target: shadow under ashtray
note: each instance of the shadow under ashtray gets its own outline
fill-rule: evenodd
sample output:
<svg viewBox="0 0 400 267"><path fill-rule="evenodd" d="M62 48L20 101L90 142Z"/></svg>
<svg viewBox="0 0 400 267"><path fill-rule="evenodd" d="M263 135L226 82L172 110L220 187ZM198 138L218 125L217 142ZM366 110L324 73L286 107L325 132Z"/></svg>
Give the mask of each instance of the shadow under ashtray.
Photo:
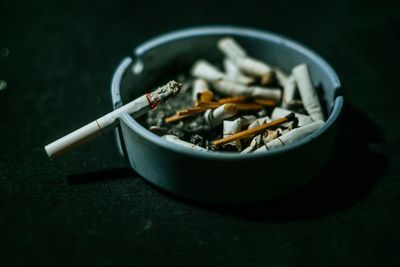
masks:
<svg viewBox="0 0 400 267"><path fill-rule="evenodd" d="M321 216L348 208L360 201L368 194L374 185L384 172L387 165L387 157L384 153L384 141L380 132L372 121L364 114L353 106L346 104L344 110L341 124L339 128L332 157L330 161L320 174L309 183L297 190L279 198L251 204L230 205L206 204L180 198L154 186L157 191L169 197L205 209L251 220L264 221L278 221L299 220Z"/></svg>
<svg viewBox="0 0 400 267"><path fill-rule="evenodd" d="M67 178L69 184L72 185L84 184L89 183L119 179L131 177L135 176L136 178L138 175L132 168L128 167L122 167L124 168L119 168L103 170L98 170L85 173L79 174L68 175Z"/></svg>

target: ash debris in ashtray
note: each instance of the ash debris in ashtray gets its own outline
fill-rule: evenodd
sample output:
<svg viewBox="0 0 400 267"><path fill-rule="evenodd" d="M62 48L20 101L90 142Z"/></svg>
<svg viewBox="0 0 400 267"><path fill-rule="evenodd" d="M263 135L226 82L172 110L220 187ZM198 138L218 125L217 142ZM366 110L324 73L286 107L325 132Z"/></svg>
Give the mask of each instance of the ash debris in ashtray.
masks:
<svg viewBox="0 0 400 267"><path fill-rule="evenodd" d="M227 37L220 40L216 45L226 57L223 62L224 72L203 58L195 62L189 74L179 74L176 79L183 84L181 92L153 110L149 111L141 122L146 128L170 142L196 150L225 151L234 151L244 153L264 151L287 145L298 140L322 127L324 123L324 115L317 92L312 83L307 65L301 64L294 67L288 75L278 68L272 67L263 61L250 57L244 49L232 38Z"/></svg>

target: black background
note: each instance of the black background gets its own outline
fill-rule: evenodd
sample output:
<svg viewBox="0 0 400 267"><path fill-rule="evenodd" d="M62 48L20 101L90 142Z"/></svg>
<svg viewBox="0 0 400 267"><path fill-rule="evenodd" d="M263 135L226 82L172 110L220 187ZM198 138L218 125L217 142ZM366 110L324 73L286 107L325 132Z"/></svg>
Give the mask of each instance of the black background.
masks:
<svg viewBox="0 0 400 267"><path fill-rule="evenodd" d="M123 265L138 266L155 264L186 266L194 265L255 266L393 266L399 264L400 234L399 102L400 98L399 60L400 6L399 1L312 1L259 1L163 1L23 1L1 0L0 7L0 76L8 85L0 94L0 265ZM346 104L344 117L331 163L320 176L307 186L287 196L264 203L237 207L202 205L178 199L154 188L138 176L118 154L112 134L94 141L55 161L50 161L42 148L45 144L111 110L109 88L113 71L123 57L130 54L133 48L147 39L175 29L208 24L232 24L270 30L295 39L316 51L330 62L342 80Z"/></svg>

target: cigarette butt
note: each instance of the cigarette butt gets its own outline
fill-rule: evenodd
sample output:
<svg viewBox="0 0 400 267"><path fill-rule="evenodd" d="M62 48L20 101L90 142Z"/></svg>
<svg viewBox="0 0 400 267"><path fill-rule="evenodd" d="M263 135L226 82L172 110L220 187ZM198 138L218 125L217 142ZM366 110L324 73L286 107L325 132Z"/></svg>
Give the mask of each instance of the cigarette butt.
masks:
<svg viewBox="0 0 400 267"><path fill-rule="evenodd" d="M323 120L319 120L311 123L299 128L294 129L273 140L269 142L265 145L268 150L276 147L280 147L294 142L304 137L321 128L324 124Z"/></svg>
<svg viewBox="0 0 400 267"><path fill-rule="evenodd" d="M200 59L194 63L193 67L191 71L191 72L194 77L200 78L210 82L224 78L224 73L222 72L213 65L207 61L202 59Z"/></svg>
<svg viewBox="0 0 400 267"><path fill-rule="evenodd" d="M225 58L223 62L226 75L225 77L230 80L238 82L238 83L247 84L253 83L255 79L252 77L247 76L242 73L239 69L237 65L231 60L227 58Z"/></svg>
<svg viewBox="0 0 400 267"><path fill-rule="evenodd" d="M266 123L248 130L242 131L229 137L220 139L213 141L214 145L221 145L237 140L241 139L264 132L266 130L280 125L283 123L293 120L295 117L293 113L291 113L285 117Z"/></svg>
<svg viewBox="0 0 400 267"><path fill-rule="evenodd" d="M199 78L193 81L193 85L192 86L193 88L192 93L192 97L193 101L197 101L202 93L206 91L209 91L209 87L207 81L203 79Z"/></svg>
<svg viewBox="0 0 400 267"><path fill-rule="evenodd" d="M324 120L324 117L318 96L316 90L312 84L307 65L305 64L301 64L293 68L293 74L296 80L301 97L305 108L311 118L315 121Z"/></svg>
<svg viewBox="0 0 400 267"><path fill-rule="evenodd" d="M305 125L313 122L313 120L309 116L297 113L294 113L296 117L298 120L298 126L301 127ZM285 116L293 111L277 107L273 110L271 117L273 119L279 118Z"/></svg>
<svg viewBox="0 0 400 267"><path fill-rule="evenodd" d="M167 135L162 136L162 138L172 143L185 147L195 150L200 151L208 151L208 150L204 148L186 141L182 140L178 137L174 135L169 134Z"/></svg>
<svg viewBox="0 0 400 267"><path fill-rule="evenodd" d="M236 115L237 111L237 106L236 104L226 103L228 104L224 104L217 108L213 110L207 110L204 115L207 123L212 127L215 127L219 125L223 122L223 120L230 118Z"/></svg>

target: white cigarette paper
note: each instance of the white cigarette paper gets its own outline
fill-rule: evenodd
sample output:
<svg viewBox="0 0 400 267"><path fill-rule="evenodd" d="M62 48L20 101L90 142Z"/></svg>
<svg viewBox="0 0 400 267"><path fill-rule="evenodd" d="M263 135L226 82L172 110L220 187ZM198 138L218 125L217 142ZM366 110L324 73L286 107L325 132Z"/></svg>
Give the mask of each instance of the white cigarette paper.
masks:
<svg viewBox="0 0 400 267"><path fill-rule="evenodd" d="M262 138L262 134L257 134L252 140L249 146L240 153L242 154L249 153L255 150L263 144Z"/></svg>
<svg viewBox="0 0 400 267"><path fill-rule="evenodd" d="M242 118L238 118L238 119L232 121L224 120L223 123L223 136L224 138L241 131L243 120ZM223 147L231 146L235 148L236 150L241 151L242 149L240 140L236 140L229 143L223 145Z"/></svg>
<svg viewBox="0 0 400 267"><path fill-rule="evenodd" d="M118 119L122 113L128 113L135 118L145 113L151 109L154 109L158 104L179 93L182 85L179 82L171 81L165 85L150 93L144 95L117 109L65 136L46 146L45 149L49 157L52 158L77 146L114 128L118 123Z"/></svg>
<svg viewBox="0 0 400 267"><path fill-rule="evenodd" d="M319 120L299 128L294 129L271 141L265 144L265 149L259 149L255 152L259 152L272 149L277 147L281 147L292 143L312 133L321 128L324 124L323 120Z"/></svg>
<svg viewBox="0 0 400 267"><path fill-rule="evenodd" d="M258 97L260 98L271 99L275 101L280 101L281 95L281 91L275 87L274 89L257 86L248 86L231 81L225 80L219 80L214 82L215 88L218 92L225 95L238 96Z"/></svg>
<svg viewBox="0 0 400 267"><path fill-rule="evenodd" d="M274 69L275 75L276 79L277 77L278 83L282 86L284 86L286 83L288 79L288 77L282 70L278 69Z"/></svg>
<svg viewBox="0 0 400 267"><path fill-rule="evenodd" d="M241 128L243 128L247 127L257 119L257 117L253 115L245 115L240 117L241 119Z"/></svg>
<svg viewBox="0 0 400 267"><path fill-rule="evenodd" d="M318 96L316 91L312 84L308 69L306 64L301 64L295 67L294 67L292 71L296 81L303 103L304 107L308 113L311 118L315 121L320 120L325 120L323 115L322 110Z"/></svg>
<svg viewBox="0 0 400 267"><path fill-rule="evenodd" d="M191 71L191 74L195 77L201 78L210 82L211 82L224 78L224 73L222 72L213 65L207 61L205 60L199 60L195 62L193 67Z"/></svg>
<svg viewBox="0 0 400 267"><path fill-rule="evenodd" d="M293 112L293 111L277 107L273 109L273 111L271 116L272 120L278 119L279 118L284 117ZM294 113L296 117L298 120L298 126L301 127L305 125L313 122L313 120L309 116L297 113Z"/></svg>
<svg viewBox="0 0 400 267"><path fill-rule="evenodd" d="M282 104L283 107L287 107L290 105L294 98L296 93L296 81L294 77L295 76L290 76L287 80L283 87L283 91Z"/></svg>
<svg viewBox="0 0 400 267"><path fill-rule="evenodd" d="M192 97L193 101L197 101L200 94L210 89L209 88L207 81L203 79L195 79L193 83L193 92Z"/></svg>
<svg viewBox="0 0 400 267"><path fill-rule="evenodd" d="M247 53L246 52L234 39L228 37L220 39L217 45L218 47L228 58L233 59L237 58L238 57L247 57Z"/></svg>
<svg viewBox="0 0 400 267"><path fill-rule="evenodd" d="M169 135L166 135L162 136L162 138L172 143L188 148L199 151L204 151L208 152L208 150L204 148L186 141L182 140L179 138L177 136L168 134Z"/></svg>
<svg viewBox="0 0 400 267"><path fill-rule="evenodd" d="M253 59L255 58L248 57L246 52L234 39L230 38L222 38L218 43L218 48L231 60L237 65L239 69L245 73L256 76L262 77L262 84L267 83L270 79L272 71L271 67L265 63L259 60Z"/></svg>
<svg viewBox="0 0 400 267"><path fill-rule="evenodd" d="M236 115L237 111L237 106L234 104L225 104L213 110L207 110L204 115L206 121L211 127L215 127L219 125L223 122L223 120L230 118Z"/></svg>
<svg viewBox="0 0 400 267"><path fill-rule="evenodd" d="M228 76L206 60L199 60L195 62L193 68L192 66L191 74L195 77L203 79L209 82L213 82L220 79L233 80L240 83L247 84L252 82L253 80L250 78L244 76L232 77Z"/></svg>
<svg viewBox="0 0 400 267"><path fill-rule="evenodd" d="M228 59L224 59L224 67L226 74L226 79L240 83L245 84L249 84L254 82L254 78L246 76L242 73L240 71L237 65L235 65L232 61Z"/></svg>

